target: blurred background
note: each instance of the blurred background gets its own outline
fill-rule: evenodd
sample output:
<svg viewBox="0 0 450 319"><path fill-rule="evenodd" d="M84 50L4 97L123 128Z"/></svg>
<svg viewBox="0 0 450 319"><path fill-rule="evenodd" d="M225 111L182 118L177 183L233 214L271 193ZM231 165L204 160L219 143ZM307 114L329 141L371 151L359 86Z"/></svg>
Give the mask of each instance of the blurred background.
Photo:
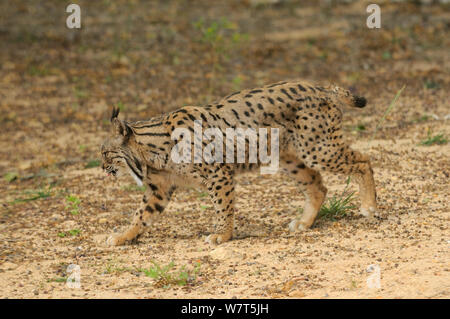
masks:
<svg viewBox="0 0 450 319"><path fill-rule="evenodd" d="M119 106L124 116L130 119L142 119L186 105L202 105L231 92L281 80L302 78L322 83L329 82L356 89L369 98L371 113L382 114L393 96L404 85L408 86L403 95L414 92L417 98L403 117L422 116L420 107L431 112L438 102L431 97L423 98L423 93L444 94L449 82L449 5L442 1L377 1L381 8L381 29L369 29L366 25L368 1L296 1L292 0L168 1L103 1L73 1L81 6L81 29L67 29L66 24L68 1L2 1L0 5L0 60L0 121L2 128L0 158L0 172L37 170L58 165L84 164L96 158L99 144L107 129L107 114L113 106ZM363 124L369 131L373 124Z"/></svg>

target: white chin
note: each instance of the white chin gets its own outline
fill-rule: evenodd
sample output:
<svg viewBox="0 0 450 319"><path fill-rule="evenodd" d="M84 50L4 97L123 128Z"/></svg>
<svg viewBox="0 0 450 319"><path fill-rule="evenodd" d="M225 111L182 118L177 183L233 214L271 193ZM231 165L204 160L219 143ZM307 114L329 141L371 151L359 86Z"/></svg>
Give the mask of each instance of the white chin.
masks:
<svg viewBox="0 0 450 319"><path fill-rule="evenodd" d="M130 174L133 178L139 187L143 186L142 180L130 169L129 170Z"/></svg>

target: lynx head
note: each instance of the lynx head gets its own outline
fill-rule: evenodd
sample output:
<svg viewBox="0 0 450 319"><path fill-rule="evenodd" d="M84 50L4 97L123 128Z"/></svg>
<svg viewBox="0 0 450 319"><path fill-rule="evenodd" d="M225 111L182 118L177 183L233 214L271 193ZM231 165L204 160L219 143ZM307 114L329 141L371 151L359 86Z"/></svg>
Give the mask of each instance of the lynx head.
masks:
<svg viewBox="0 0 450 319"><path fill-rule="evenodd" d="M101 147L102 161L102 168L108 175L119 176L123 175L128 171L135 179L138 184L142 184L142 169L138 159L134 156L132 151L130 148L130 142L133 137L133 132L127 122L118 119L119 112L119 108L113 108L111 118L111 122L112 126L110 135L103 143Z"/></svg>

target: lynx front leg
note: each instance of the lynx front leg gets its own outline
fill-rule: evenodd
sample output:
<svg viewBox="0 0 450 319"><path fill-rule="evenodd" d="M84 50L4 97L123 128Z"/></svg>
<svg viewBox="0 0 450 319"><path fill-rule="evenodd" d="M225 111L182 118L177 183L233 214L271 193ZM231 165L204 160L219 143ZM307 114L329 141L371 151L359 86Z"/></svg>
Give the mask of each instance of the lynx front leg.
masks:
<svg viewBox="0 0 450 319"><path fill-rule="evenodd" d="M301 230L302 231L311 227L324 201L327 191L326 187L323 185L320 173L305 166L304 163L294 158L291 158L282 162L283 167L296 179L300 188L305 193L306 201L301 219L295 219L288 225L291 231Z"/></svg>
<svg viewBox="0 0 450 319"><path fill-rule="evenodd" d="M143 233L147 227L151 226L155 219L162 213L169 202L172 194L176 187L168 187L161 183L155 184L155 181L151 181L153 182L148 184L148 189L143 197L141 206L135 213L130 227L122 233L111 235L107 240L107 245L114 246L122 245L126 242L134 239L139 235Z"/></svg>
<svg viewBox="0 0 450 319"><path fill-rule="evenodd" d="M231 239L233 234L234 216L234 183L232 173L224 172L219 172L214 179L208 182L208 191L216 209L215 215L216 213L215 233L210 235L206 238L206 242L215 245L225 242Z"/></svg>

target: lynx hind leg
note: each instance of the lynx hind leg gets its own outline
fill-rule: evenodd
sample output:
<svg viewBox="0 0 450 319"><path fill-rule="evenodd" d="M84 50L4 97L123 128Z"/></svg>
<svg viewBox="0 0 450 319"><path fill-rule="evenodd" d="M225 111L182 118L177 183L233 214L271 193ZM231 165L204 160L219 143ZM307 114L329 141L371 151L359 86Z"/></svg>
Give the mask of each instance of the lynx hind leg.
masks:
<svg viewBox="0 0 450 319"><path fill-rule="evenodd" d="M215 174L213 173L214 178L207 181L207 188L215 208L215 229L213 234L209 235L206 239L207 242L213 245L220 244L230 240L232 238L234 225L234 188L233 173L220 169Z"/></svg>
<svg viewBox="0 0 450 319"><path fill-rule="evenodd" d="M311 227L325 199L327 191L326 187L323 185L320 173L310 168L306 167L304 163L294 158L291 158L282 162L282 166L289 174L295 178L300 188L304 193L306 198L303 213L300 219L294 219L289 225L290 231L305 230Z"/></svg>
<svg viewBox="0 0 450 319"><path fill-rule="evenodd" d="M373 216L377 209L376 200L376 192L374 179L369 157L351 149L349 146L340 146L339 148L335 148L335 150L330 152L331 155L327 162L326 167L322 167L328 171L340 173L350 176L358 183L361 202L360 214L368 217Z"/></svg>
<svg viewBox="0 0 450 319"><path fill-rule="evenodd" d="M175 189L175 187L171 187L166 184L159 182L158 184L158 178L154 178L148 185L147 191L143 197L142 202L140 207L133 216L133 219L130 226L123 232L118 234L114 234L108 237L107 241L107 245L112 246L119 246L135 239L151 226L152 222L162 213L169 202L171 196Z"/></svg>
<svg viewBox="0 0 450 319"><path fill-rule="evenodd" d="M344 154L345 163L341 167L345 173L351 175L359 185L359 189L361 204L360 213L368 218L375 214L377 209L376 200L376 191L372 168L369 157L351 149L348 147Z"/></svg>

